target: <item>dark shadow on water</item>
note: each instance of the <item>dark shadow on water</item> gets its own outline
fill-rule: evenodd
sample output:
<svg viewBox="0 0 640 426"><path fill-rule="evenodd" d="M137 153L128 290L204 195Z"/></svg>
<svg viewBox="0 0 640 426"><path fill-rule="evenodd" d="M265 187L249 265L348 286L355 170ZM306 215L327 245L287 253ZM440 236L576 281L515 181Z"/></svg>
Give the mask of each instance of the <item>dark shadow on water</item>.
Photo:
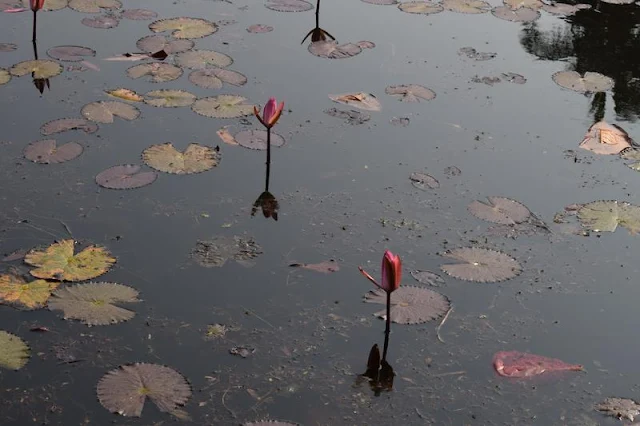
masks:
<svg viewBox="0 0 640 426"><path fill-rule="evenodd" d="M317 0L316 10L315 15L315 28L309 31L303 39L301 43L302 45L311 35L311 42L324 41L328 38L335 41L335 37L320 27L319 23L320 1L321 0Z"/></svg>
<svg viewBox="0 0 640 426"><path fill-rule="evenodd" d="M278 201L273 194L269 192L271 160L270 155L270 143L267 149L267 158L265 176L265 189L256 200L253 204L251 212L251 216L254 216L260 208L264 217L268 219L273 218L276 222L278 219L278 215L279 205Z"/></svg>

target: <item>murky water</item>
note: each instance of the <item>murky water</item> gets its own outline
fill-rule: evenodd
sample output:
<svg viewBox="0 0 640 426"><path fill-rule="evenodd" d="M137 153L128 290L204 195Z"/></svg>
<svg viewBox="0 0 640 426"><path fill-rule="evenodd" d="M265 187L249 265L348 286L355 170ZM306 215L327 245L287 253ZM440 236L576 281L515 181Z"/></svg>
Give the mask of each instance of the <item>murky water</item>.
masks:
<svg viewBox="0 0 640 426"><path fill-rule="evenodd" d="M20 371L0 370L1 425L151 425L174 420L147 402L141 419L122 418L100 407L95 390L102 375L124 363L145 362L169 365L188 378L195 392L184 408L195 424L229 425L269 418L310 425L421 424L588 425L618 423L592 410L606 396L638 398L636 308L639 240L624 229L587 237L566 233L552 219L567 204L616 199L640 204L635 188L640 176L615 156L593 155L576 147L591 124L602 118L638 135L638 6L598 3L570 18L542 14L534 23L507 22L487 13L473 15L448 12L427 16L403 13L394 6L377 6L354 0L323 0L319 24L341 43L368 40L377 46L351 58L333 60L312 56L300 42L315 25L315 12L281 13L267 9L260 1L123 1L125 9L149 8L163 18L190 16L225 22L213 36L195 40L197 49L212 49L232 56L232 68L248 76L245 86L202 90L184 76L161 85L127 78L125 70L136 62L110 62L103 59L136 50L135 41L150 34L147 21L122 20L116 29L91 29L79 23L85 15L69 9L38 13L38 57L55 45L84 45L98 53L87 60L101 69L67 70L52 79L41 96L27 75L0 87L2 172L0 252L44 246L71 236L80 243L105 245L118 259L115 268L95 281L118 282L139 289L142 302L131 306L137 316L124 324L89 328L47 310L24 312L0 306L0 328L20 336L31 346L31 361ZM211 119L194 114L190 108L156 108L139 103L140 119L103 124L95 135L72 131L53 136L59 144L74 140L85 146L82 156L62 164L41 165L22 158L25 145L41 138L40 125L57 118L78 117L85 103L109 99L102 91L127 87L141 94L160 88L185 89L199 97L237 94L261 105L272 95L287 102L285 112L274 129L288 141L284 148L273 148L269 190L279 201L278 221L250 215L253 203L264 190L265 153L222 143L215 131L227 125L231 133L259 126L256 119ZM524 273L504 283L472 283L444 276L445 284L435 289L450 298L454 309L436 336L439 320L420 325L393 325L388 359L396 373L394 390L375 397L366 385L355 386L356 376L364 371L371 344L382 344L384 323L371 315L378 308L361 302L370 285L356 270L359 264L376 274L385 247L403 257L406 285L417 285L408 272L417 269L439 271L442 250L473 245L500 250L520 261ZM140 163L141 152L148 146L170 141L181 150L192 142L221 147L221 165L205 173L183 176L162 173L154 184L127 192L104 189L95 184L94 175L115 164ZM490 225L471 216L465 207L472 201L494 195L518 199L551 227L553 234L504 238L486 234ZM490 360L500 349L531 352L585 365L586 373L553 374L527 380L509 380L495 375ZM257 241L263 252L250 268L231 260L219 268L202 268L189 256L197 242L217 236L238 236ZM33 58L30 12L0 14L0 43L15 43L18 50L0 53L0 69ZM337 105L327 95L360 91L375 94L383 108L362 125L351 125L322 112ZM556 86L551 74L565 69L603 73L615 80L615 88L604 95L582 95ZM421 84L438 94L429 102L403 103L384 93L387 85ZM333 258L341 270L328 274L288 267L293 262L316 263ZM424 171L440 181L440 188L424 191L412 187L409 174ZM475 77L495 77L510 72L525 76L526 84L472 82ZM475 61L457 53L467 46L498 55L489 61ZM227 325L225 338L205 339L208 324ZM252 24L271 25L274 31L255 35L245 29ZM252 354L243 359L228 352L235 347L247 347ZM1 264L3 269L29 270L20 260ZM407 127L390 124L393 117L409 117ZM29 331L35 325L50 328L45 334ZM462 174L446 173L455 166Z"/></svg>

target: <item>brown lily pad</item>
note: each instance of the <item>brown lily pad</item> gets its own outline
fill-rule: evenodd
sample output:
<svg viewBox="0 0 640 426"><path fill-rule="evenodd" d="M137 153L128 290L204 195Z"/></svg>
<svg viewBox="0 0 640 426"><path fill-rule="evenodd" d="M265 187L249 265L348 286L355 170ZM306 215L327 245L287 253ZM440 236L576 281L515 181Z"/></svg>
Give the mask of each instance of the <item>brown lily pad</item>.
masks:
<svg viewBox="0 0 640 426"><path fill-rule="evenodd" d="M450 309L450 303L448 299L439 293L425 288L410 286L402 286L391 293L391 303L390 318L394 323L403 324L421 324L441 317ZM365 296L364 301L368 303L386 304L387 294L383 289L376 289L368 292ZM382 310L374 314L381 318L386 319L386 310Z"/></svg>
<svg viewBox="0 0 640 426"><path fill-rule="evenodd" d="M191 51L187 51L177 54L175 60L177 65L184 68L195 69L199 70L211 67L224 68L232 64L233 62L232 58L225 54L210 50L193 50Z"/></svg>
<svg viewBox="0 0 640 426"><path fill-rule="evenodd" d="M68 7L78 12L85 13L101 13L103 9L112 10L116 10L122 8L122 3L118 0L69 0Z"/></svg>
<svg viewBox="0 0 640 426"><path fill-rule="evenodd" d="M580 4L574 5L556 2L552 4L546 4L541 8L549 13L556 15L569 16L575 15L579 10L587 9L591 9L593 7L588 4Z"/></svg>
<svg viewBox="0 0 640 426"><path fill-rule="evenodd" d="M203 172L215 167L219 164L221 157L218 150L210 147L192 143L182 152L176 150L172 143L168 142L163 144L153 145L143 151L142 157L144 162L151 168L164 172L174 174L190 174Z"/></svg>
<svg viewBox="0 0 640 426"><path fill-rule="evenodd" d="M15 51L17 49L17 45L13 43L0 43L0 53L3 53Z"/></svg>
<svg viewBox="0 0 640 426"><path fill-rule="evenodd" d="M145 76L149 76L149 81L156 83L166 82L176 80L182 75L183 71L181 68L172 64L162 63L147 63L134 66L127 69L127 75L134 80Z"/></svg>
<svg viewBox="0 0 640 426"><path fill-rule="evenodd" d="M634 421L636 416L640 415L640 404L633 400L624 398L609 397L596 405L595 409L607 415L623 420Z"/></svg>
<svg viewBox="0 0 640 426"><path fill-rule="evenodd" d="M95 179L97 184L105 188L114 189L133 189L142 187L153 183L157 178L157 173L153 171L141 171L141 166L128 164L129 165L118 165L107 169L98 174Z"/></svg>
<svg viewBox="0 0 640 426"><path fill-rule="evenodd" d="M130 121L137 119L141 113L135 106L117 101L98 101L87 104L82 108L81 113L88 120L100 123L113 123L115 117Z"/></svg>
<svg viewBox="0 0 640 426"><path fill-rule="evenodd" d="M178 18L173 18L156 21L149 25L149 29L154 33L170 31L172 36L177 39L192 39L203 38L216 32L218 28L214 23L203 19L197 18L180 17Z"/></svg>
<svg viewBox="0 0 640 426"><path fill-rule="evenodd" d="M361 92L350 93L338 94L334 95L330 94L329 97L332 101L343 104L348 105L360 109L374 111L381 111L381 104L374 95Z"/></svg>
<svg viewBox="0 0 640 426"><path fill-rule="evenodd" d="M610 155L618 154L625 149L630 147L635 144L626 131L619 126L610 124L603 120L592 125L587 132L579 146L584 149L591 151L597 154Z"/></svg>
<svg viewBox="0 0 640 426"><path fill-rule="evenodd" d="M299 426L299 424L292 423L288 422L272 420L265 420L261 421L244 423L242 426Z"/></svg>
<svg viewBox="0 0 640 426"><path fill-rule="evenodd" d="M126 19L133 20L149 20L157 18L158 14L152 10L142 9L127 9L122 12L121 16Z"/></svg>
<svg viewBox="0 0 640 426"><path fill-rule="evenodd" d="M120 21L112 16L100 16L96 17L91 18L87 17L82 19L81 22L84 25L88 27L100 29L109 29L114 28L118 26Z"/></svg>
<svg viewBox="0 0 640 426"><path fill-rule="evenodd" d="M399 3L398 8L402 11L408 13L416 14L429 15L439 13L445 9L439 3L428 1L410 1L408 2Z"/></svg>
<svg viewBox="0 0 640 426"><path fill-rule="evenodd" d="M614 80L606 76L596 72L586 72L583 77L575 71L563 71L557 72L552 76L553 81L561 87L582 93L587 93L604 92L613 88L614 86Z"/></svg>
<svg viewBox="0 0 640 426"><path fill-rule="evenodd" d="M55 140L48 139L30 143L24 150L24 156L31 161L38 163L45 164L60 163L69 161L81 155L83 151L83 146L75 142L69 142L59 146Z"/></svg>
<svg viewBox="0 0 640 426"><path fill-rule="evenodd" d="M313 5L305 0L266 0L265 7L272 10L280 12L301 12L311 10L313 9Z"/></svg>
<svg viewBox="0 0 640 426"><path fill-rule="evenodd" d="M64 119L59 119L48 122L41 126L40 130L43 135L47 136L72 130L81 130L88 134L96 133L98 129L98 125L83 118L62 118Z"/></svg>
<svg viewBox="0 0 640 426"><path fill-rule="evenodd" d="M55 59L62 61L74 62L78 62L84 60L88 57L94 57L96 54L95 50L86 47L80 46L67 45L63 46L58 46L51 48L47 50L47 55Z"/></svg>
<svg viewBox="0 0 640 426"><path fill-rule="evenodd" d="M459 261L459 263L447 264L441 266L442 270L452 277L467 281L484 282L498 282L510 279L520 274L522 270L521 266L516 260L501 252L492 250L473 247L467 247L447 251L441 256Z"/></svg>
<svg viewBox="0 0 640 426"><path fill-rule="evenodd" d="M514 10L509 7L505 6L499 6L492 9L492 14L497 18L513 22L531 22L537 20L540 16L540 12L536 10L528 8L521 8Z"/></svg>
<svg viewBox="0 0 640 426"><path fill-rule="evenodd" d="M530 210L525 206L517 201L508 198L491 196L487 197L488 203L481 202L476 200L469 204L467 208L472 215L480 219L490 222L500 224L513 225L524 222L531 216Z"/></svg>
<svg viewBox="0 0 640 426"><path fill-rule="evenodd" d="M254 150L267 150L267 131L263 130L244 130L235 134L234 138L238 145ZM282 147L285 143L285 139L280 135L272 131L271 134L271 147Z"/></svg>
<svg viewBox="0 0 640 426"><path fill-rule="evenodd" d="M206 68L208 69L196 70L191 72L188 77L191 82L197 86L209 89L221 89L224 83L230 84L236 86L241 86L247 83L247 77L238 72L231 70L219 68Z"/></svg>
<svg viewBox="0 0 640 426"><path fill-rule="evenodd" d="M199 99L192 105L192 110L200 115L212 118L237 118L253 114L253 110L254 106L246 103L245 104L246 98L240 96L230 95L220 95L218 96Z"/></svg>
<svg viewBox="0 0 640 426"><path fill-rule="evenodd" d="M8 305L23 310L33 310L43 308L51 296L51 292L57 288L60 283L47 281L42 279L27 282L23 277L11 274L2 274L0 277L0 303Z"/></svg>
<svg viewBox="0 0 640 426"><path fill-rule="evenodd" d="M321 41L316 41L309 44L308 51L315 56L324 58L335 59L342 59L355 56L362 52L362 48L356 44L352 43L348 43L340 45L335 40L319 40Z"/></svg>
<svg viewBox="0 0 640 426"><path fill-rule="evenodd" d="M160 34L143 37L136 42L137 48L145 52L152 53L163 51L169 54L174 54L187 51L193 48L195 43L191 40L185 39L170 39L165 36Z"/></svg>

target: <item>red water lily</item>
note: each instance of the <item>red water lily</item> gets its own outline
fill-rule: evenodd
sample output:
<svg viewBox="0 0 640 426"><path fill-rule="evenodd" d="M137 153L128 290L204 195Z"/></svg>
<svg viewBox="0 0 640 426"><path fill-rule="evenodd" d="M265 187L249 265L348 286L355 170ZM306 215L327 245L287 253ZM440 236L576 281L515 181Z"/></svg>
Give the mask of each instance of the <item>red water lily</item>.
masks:
<svg viewBox="0 0 640 426"><path fill-rule="evenodd" d="M369 274L360 267L359 268L360 272L378 287L389 293L394 291L399 288L401 280L402 271L401 270L401 258L388 250L386 250L383 257L381 269L382 271L382 276L381 283L379 283Z"/></svg>
<svg viewBox="0 0 640 426"><path fill-rule="evenodd" d="M284 102L281 102L278 106L276 99L272 97L267 103L264 107L262 117L258 109L255 105L254 108L254 114L263 125L268 129L274 126L280 117L284 107Z"/></svg>

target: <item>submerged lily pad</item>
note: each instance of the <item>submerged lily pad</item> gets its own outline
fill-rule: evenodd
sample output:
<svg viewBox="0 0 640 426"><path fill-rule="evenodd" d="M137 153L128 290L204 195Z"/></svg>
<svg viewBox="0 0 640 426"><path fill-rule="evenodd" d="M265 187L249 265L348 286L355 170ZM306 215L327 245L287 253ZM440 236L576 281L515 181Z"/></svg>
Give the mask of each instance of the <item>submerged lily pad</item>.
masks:
<svg viewBox="0 0 640 426"><path fill-rule="evenodd" d="M88 134L95 133L98 129L98 125L83 118L62 118L64 119L59 119L48 122L41 126L40 130L43 135L47 136L72 130L81 130Z"/></svg>
<svg viewBox="0 0 640 426"><path fill-rule="evenodd" d="M425 190L428 189L436 189L440 187L439 181L432 176L428 174L420 172L412 172L409 178L411 181L413 186L419 189Z"/></svg>
<svg viewBox="0 0 640 426"><path fill-rule="evenodd" d="M498 282L510 279L520 274L522 270L520 265L516 260L501 252L488 249L471 247L467 248L460 248L448 251L441 256L459 261L459 263L441 265L441 269L446 273L452 277L467 281L484 282Z"/></svg>
<svg viewBox="0 0 640 426"><path fill-rule="evenodd" d="M147 397L163 412L173 413L187 402L191 395L191 387L184 377L176 371L163 365L142 363L123 365L118 368L107 373L99 382L97 386L97 395L102 406L111 412L128 417L140 417Z"/></svg>
<svg viewBox="0 0 640 426"><path fill-rule="evenodd" d="M494 59L497 55L496 53L488 52L478 52L475 48L471 47L463 47L458 50L458 55L464 55L469 58L478 61L484 61Z"/></svg>
<svg viewBox="0 0 640 426"><path fill-rule="evenodd" d="M536 376L544 373L556 371L583 371L583 365L569 364L561 360L528 353L524 353L516 351L502 351L496 353L493 358L493 363L495 371L500 375L506 377L522 378Z"/></svg>
<svg viewBox="0 0 640 426"><path fill-rule="evenodd" d="M335 59L342 59L355 56L362 52L362 48L356 44L352 43L347 43L340 45L335 40L319 40L309 44L308 51L315 56L324 58Z"/></svg>
<svg viewBox="0 0 640 426"><path fill-rule="evenodd" d="M625 149L630 147L635 144L626 131L616 125L612 125L602 120L592 125L587 132L579 146L584 149L591 151L597 154L611 155L618 154Z"/></svg>
<svg viewBox="0 0 640 426"><path fill-rule="evenodd" d="M234 139L238 145L254 150L267 150L267 131L263 130L244 130L235 134ZM285 139L280 135L272 131L271 134L271 147L282 147L285 143Z"/></svg>
<svg viewBox="0 0 640 426"><path fill-rule="evenodd" d="M13 66L9 71L11 75L19 77L29 74L35 79L47 79L58 75L63 71L63 67L57 62L50 60L32 60L21 62Z"/></svg>
<svg viewBox="0 0 640 426"><path fill-rule="evenodd" d="M141 112L134 106L118 101L98 101L87 104L81 110L82 115L89 120L100 123L113 123L115 117L117 117L130 121L137 119Z"/></svg>
<svg viewBox="0 0 640 426"><path fill-rule="evenodd" d="M262 253L262 249L252 238L248 238L235 236L217 236L207 241L197 241L196 245L191 252L191 256L199 265L207 268L216 267L222 267L230 259L234 260L243 266L248 267L253 266L253 260Z"/></svg>
<svg viewBox="0 0 640 426"><path fill-rule="evenodd" d="M11 75L6 69L0 68L0 85L3 85L7 83L11 80Z"/></svg>
<svg viewBox="0 0 640 426"><path fill-rule="evenodd" d="M640 404L633 400L624 398L609 397L596 405L594 409L610 416L625 420L634 421L636 416L640 415Z"/></svg>
<svg viewBox="0 0 640 426"><path fill-rule="evenodd" d="M292 267L296 267L313 271L323 273L331 273L336 272L340 270L338 263L331 259L330 260L317 263L313 264L301 263L293 263L288 266Z"/></svg>
<svg viewBox="0 0 640 426"><path fill-rule="evenodd" d="M584 205L578 210L577 214L578 218L581 222L582 226L594 232L614 232L618 226L626 227L630 234L637 234L640 230L640 207L634 205L626 202L612 201L596 201Z"/></svg>
<svg viewBox="0 0 640 426"><path fill-rule="evenodd" d="M175 40L169 39L163 35L159 34L144 37L138 40L136 43L137 48L145 52L152 53L163 51L169 54L174 54L190 50L194 47L194 43L192 40L182 39Z"/></svg>
<svg viewBox="0 0 640 426"><path fill-rule="evenodd" d="M215 23L202 19L198 18L178 17L180 18L161 19L163 20L156 21L149 25L149 29L154 33L170 31L172 36L177 39L192 39L203 38L216 32L218 28Z"/></svg>
<svg viewBox="0 0 640 426"><path fill-rule="evenodd" d="M206 68L208 69L196 70L191 72L188 77L191 82L200 87L211 89L221 89L224 82L235 86L241 86L247 83L247 77L238 72L231 70L219 68Z"/></svg>
<svg viewBox="0 0 640 426"><path fill-rule="evenodd" d="M270 32L274 30L275 29L271 26L260 24L253 24L247 28L247 32L259 34L260 33L266 33Z"/></svg>
<svg viewBox="0 0 640 426"><path fill-rule="evenodd" d="M450 307L450 302L446 297L439 293L425 288L410 286L402 286L391 293L391 304L390 315L391 321L400 324L418 324L427 322L441 317L447 312ZM387 293L381 289L376 289L368 292L365 296L364 301L368 303L386 304ZM375 315L386 320L386 309L376 313Z"/></svg>
<svg viewBox="0 0 640 426"><path fill-rule="evenodd" d="M133 189L142 187L153 183L157 178L157 173L153 171L141 171L141 167L138 165L126 164L128 165L119 165L108 168L97 175L95 179L97 184L105 188L112 189Z"/></svg>
<svg viewBox="0 0 640 426"><path fill-rule="evenodd" d="M603 92L612 89L614 85L614 80L606 76L596 72L586 72L583 78L577 71L561 71L553 74L552 78L554 82L560 86L577 92L584 93Z"/></svg>
<svg viewBox="0 0 640 426"><path fill-rule="evenodd" d="M86 47L80 46L66 45L64 46L58 46L51 48L47 50L47 55L55 59L63 61L76 62L82 61L87 57L94 57L96 54L95 50Z"/></svg>
<svg viewBox="0 0 640 426"><path fill-rule="evenodd" d="M410 273L413 278L422 284L425 284L438 287L439 286L444 285L445 281L443 280L441 276L431 271L425 270L415 270Z"/></svg>
<svg viewBox="0 0 640 426"><path fill-rule="evenodd" d="M108 325L130 320L135 316L134 312L114 305L114 303L128 303L139 302L137 291L130 287L115 283L101 282L97 283L79 284L58 289L53 294L48 304L49 309L53 311L58 310L63 311L64 319L72 319L79 320L88 326L101 325Z"/></svg>
<svg viewBox="0 0 640 426"><path fill-rule="evenodd" d="M126 72L129 77L133 79L137 79L146 76L150 76L149 81L157 83L172 81L177 79L182 75L183 71L181 68L172 64L162 63L144 63L146 64L141 64L128 68Z"/></svg>
<svg viewBox="0 0 640 426"><path fill-rule="evenodd" d="M354 110L345 111L347 110L340 110L336 108L331 108L323 111L325 113L333 117L339 118L345 120L348 124L357 125L362 124L370 120L371 115Z"/></svg>
<svg viewBox="0 0 640 426"><path fill-rule="evenodd" d="M109 29L117 27L119 24L119 20L111 16L100 16L96 17L91 18L87 17L82 19L81 22L84 25L88 27L102 29Z"/></svg>
<svg viewBox="0 0 640 426"><path fill-rule="evenodd" d="M492 9L492 14L497 18L513 22L531 22L537 20L540 16L540 12L536 10L528 8L521 8L514 10L509 7L505 6L499 6Z"/></svg>
<svg viewBox="0 0 640 426"><path fill-rule="evenodd" d="M186 91L180 90L160 89L162 90L157 90L146 93L144 98L144 102L150 105L158 107L181 107L188 106L194 103L196 99L196 96Z"/></svg>
<svg viewBox="0 0 640 426"><path fill-rule="evenodd" d="M484 1L480 0L442 0L442 6L447 10L460 13L471 14L477 14L484 13L488 12L491 8L490 4Z"/></svg>
<svg viewBox="0 0 640 426"><path fill-rule="evenodd" d="M71 239L67 239L55 243L43 250L35 249L27 253L24 258L24 262L37 268L30 271L31 275L38 278L65 281L83 281L97 277L107 272L116 261L105 248L93 245L87 247L78 253L74 255L75 242Z"/></svg>
<svg viewBox="0 0 640 426"><path fill-rule="evenodd" d="M307 11L313 9L313 5L307 1L301 0L267 0L264 6L269 9L281 12L300 12Z"/></svg>
<svg viewBox="0 0 640 426"><path fill-rule="evenodd" d="M361 92L355 92L353 93L348 93L332 95L330 93L329 97L332 101L365 110L376 111L381 111L381 104L374 95Z"/></svg>
<svg viewBox="0 0 640 426"><path fill-rule="evenodd" d="M432 100L437 96L432 90L420 85L411 84L409 85L401 85L389 86L385 89L385 93L399 98L400 101L405 102L418 102L421 100Z"/></svg>
<svg viewBox="0 0 640 426"><path fill-rule="evenodd" d="M503 4L513 10L516 10L522 8L527 8L537 10L543 7L544 3L540 0L503 0Z"/></svg>
<svg viewBox="0 0 640 426"><path fill-rule="evenodd" d="M28 310L38 309L44 307L51 295L51 292L57 288L59 283L42 280L35 280L28 283L23 277L11 274L2 274L0 277L0 303L10 305L19 309Z"/></svg>
<svg viewBox="0 0 640 426"><path fill-rule="evenodd" d="M172 143L168 142L163 144L153 145L143 151L142 157L144 162L150 167L163 172L175 174L187 174L200 173L208 170L218 165L221 157L219 153L216 149L210 147L192 143L182 152L176 150Z"/></svg>
<svg viewBox="0 0 640 426"><path fill-rule="evenodd" d="M244 116L252 115L254 106L244 102L248 99L240 96L230 95L218 95L220 96L210 97L199 99L192 105L192 110L200 115L213 118L238 118Z"/></svg>
<svg viewBox="0 0 640 426"><path fill-rule="evenodd" d="M17 336L2 330L0 330L0 367L12 370L18 370L24 366L28 362L30 355L30 350L26 343Z"/></svg>
<svg viewBox="0 0 640 426"><path fill-rule="evenodd" d="M127 9L122 12L122 17L127 19L134 20L149 20L157 18L158 14L152 10L142 9Z"/></svg>
<svg viewBox="0 0 640 426"><path fill-rule="evenodd" d="M68 6L72 9L79 12L84 13L98 13L102 12L102 9L115 10L122 8L122 3L118 0L70 0Z"/></svg>
<svg viewBox="0 0 640 426"><path fill-rule="evenodd" d="M490 196L487 203L476 200L469 204L467 208L472 215L480 219L493 223L511 225L524 222L529 218L531 214L528 208L522 204L512 199L502 197Z"/></svg>
<svg viewBox="0 0 640 426"><path fill-rule="evenodd" d="M83 146L75 142L69 142L58 146L56 140L48 139L30 143L24 150L24 156L31 161L38 163L45 164L60 163L72 160L82 154L83 150Z"/></svg>
<svg viewBox="0 0 640 426"><path fill-rule="evenodd" d="M399 3L398 8L402 11L407 13L428 15L442 12L445 9L438 3L427 1L411 1L407 2Z"/></svg>
<svg viewBox="0 0 640 426"><path fill-rule="evenodd" d="M177 54L175 60L178 66L191 69L203 69L211 67L224 68L232 64L233 62L232 58L225 54L210 50L195 50L191 51L187 51Z"/></svg>

